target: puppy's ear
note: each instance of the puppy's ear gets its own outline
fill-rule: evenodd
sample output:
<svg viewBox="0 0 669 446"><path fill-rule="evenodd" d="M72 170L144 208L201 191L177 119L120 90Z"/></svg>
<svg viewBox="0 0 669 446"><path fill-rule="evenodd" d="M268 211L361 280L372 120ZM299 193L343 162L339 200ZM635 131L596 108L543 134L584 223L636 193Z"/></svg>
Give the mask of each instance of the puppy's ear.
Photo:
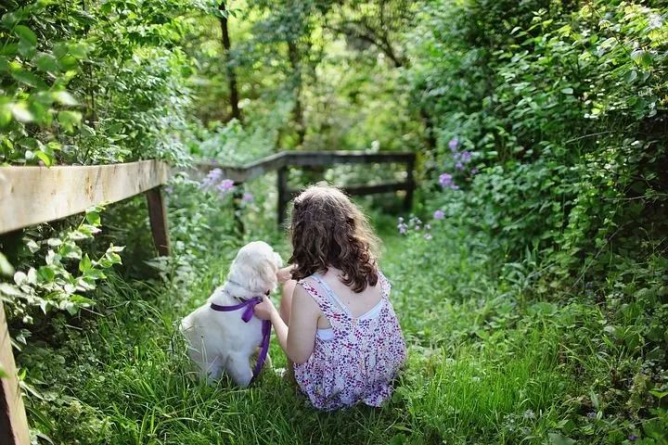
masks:
<svg viewBox="0 0 669 446"><path fill-rule="evenodd" d="M268 289L273 290L277 284L277 275L278 267L273 259L266 258L261 261L255 262L253 267L254 273L251 279L251 286L253 290L265 292Z"/></svg>
<svg viewBox="0 0 669 446"><path fill-rule="evenodd" d="M278 267L276 268L280 268L283 266L283 262L281 256L277 253L275 252L273 253L275 264Z"/></svg>

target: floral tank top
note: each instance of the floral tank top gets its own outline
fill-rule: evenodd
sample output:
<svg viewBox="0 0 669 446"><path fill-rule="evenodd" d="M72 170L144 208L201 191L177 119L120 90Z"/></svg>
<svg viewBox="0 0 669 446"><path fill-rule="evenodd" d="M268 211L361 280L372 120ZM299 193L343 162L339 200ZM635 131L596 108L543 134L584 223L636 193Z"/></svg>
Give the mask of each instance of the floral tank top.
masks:
<svg viewBox="0 0 669 446"><path fill-rule="evenodd" d="M406 347L398 321L389 298L390 285L387 279L379 271L382 293L379 312L370 309L369 313L378 313L373 317L365 317L367 314L354 318L348 309L319 275L313 275L298 282L316 302L332 327L333 336L329 339L316 338L313 353L305 363L294 365L296 383L307 396L315 408L327 410L332 410L362 402L371 406L380 406L392 393L392 382L406 357Z"/></svg>

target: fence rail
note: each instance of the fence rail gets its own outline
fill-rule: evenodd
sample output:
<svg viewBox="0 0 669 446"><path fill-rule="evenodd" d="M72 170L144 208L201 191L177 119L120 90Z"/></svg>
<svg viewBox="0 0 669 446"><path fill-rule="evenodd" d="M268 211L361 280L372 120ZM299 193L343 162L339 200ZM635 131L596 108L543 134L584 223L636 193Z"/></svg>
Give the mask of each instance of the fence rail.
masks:
<svg viewBox="0 0 669 446"><path fill-rule="evenodd" d="M103 203L112 203L146 192L149 215L154 242L160 255L169 255L169 242L166 212L160 186L166 183L170 173L168 165L162 162L151 160L131 163L90 166L56 166L51 168L27 166L0 167L0 235L29 226L60 219L83 212L89 207ZM5 373L0 379L0 444L31 444L27 419L21 396L14 357L2 302L0 301L0 369Z"/></svg>
<svg viewBox="0 0 669 446"><path fill-rule="evenodd" d="M372 185L344 186L343 190L351 195L365 195L401 191L405 191L404 206L406 210L411 208L415 186L413 173L416 157L415 153L407 152L387 152L375 153L344 151L316 152L292 151L294 152L282 152L242 166L232 166L213 163L204 163L196 165L199 171L206 172L216 168L221 169L223 176L239 184L249 181L275 170L278 172L277 187L278 191L277 220L279 225L283 224L285 217L287 203L301 191L288 189L288 168L292 166L299 167L326 166L338 164L379 164L398 163L405 164L407 176L405 182L391 182Z"/></svg>

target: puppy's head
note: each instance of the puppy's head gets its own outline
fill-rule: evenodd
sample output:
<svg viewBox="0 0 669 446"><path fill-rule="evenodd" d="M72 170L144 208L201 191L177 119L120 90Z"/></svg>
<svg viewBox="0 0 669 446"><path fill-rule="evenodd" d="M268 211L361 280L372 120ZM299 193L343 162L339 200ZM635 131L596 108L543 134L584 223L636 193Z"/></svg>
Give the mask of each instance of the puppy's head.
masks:
<svg viewBox="0 0 669 446"><path fill-rule="evenodd" d="M255 241L246 245L240 249L230 269L228 276L228 280L232 281L242 286L251 293L256 295L263 294L268 290L274 290L277 285L277 275L278 270L282 265L282 259L267 243L260 241Z"/></svg>

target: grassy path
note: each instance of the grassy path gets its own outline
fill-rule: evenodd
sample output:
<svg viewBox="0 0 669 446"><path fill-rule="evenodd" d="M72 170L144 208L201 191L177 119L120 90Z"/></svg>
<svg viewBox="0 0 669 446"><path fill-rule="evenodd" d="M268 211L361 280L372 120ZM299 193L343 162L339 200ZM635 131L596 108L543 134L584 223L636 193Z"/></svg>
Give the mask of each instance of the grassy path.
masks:
<svg viewBox="0 0 669 446"><path fill-rule="evenodd" d="M102 290L103 316L82 321L81 331L65 327L52 335L58 347L36 344L21 355L21 364L29 369L41 397L30 399L29 418L48 438L59 443L304 443L486 443L562 441L565 426L592 421L584 415L589 402L568 403L579 387L563 359L571 352L564 350L569 318L581 317L547 303L524 305L507 285L492 281L471 253L457 251L456 244L442 241L451 251L439 256L432 254L426 240L405 240L387 234L383 269L394 284L392 297L410 347L410 358L392 400L381 410L358 407L334 413L320 413L310 408L305 400L273 373L264 373L258 384L247 390L237 390L225 382L211 387L191 380L190 367L175 328L180 318L202 301L227 270L229 258L219 259L191 292L195 299L185 303L180 288L139 282L129 283L113 277ZM277 368L284 364L275 341L271 351ZM627 432L610 433L608 439L625 440ZM43 348L48 350L48 364L35 354ZM583 379L587 379L587 364L583 364Z"/></svg>

